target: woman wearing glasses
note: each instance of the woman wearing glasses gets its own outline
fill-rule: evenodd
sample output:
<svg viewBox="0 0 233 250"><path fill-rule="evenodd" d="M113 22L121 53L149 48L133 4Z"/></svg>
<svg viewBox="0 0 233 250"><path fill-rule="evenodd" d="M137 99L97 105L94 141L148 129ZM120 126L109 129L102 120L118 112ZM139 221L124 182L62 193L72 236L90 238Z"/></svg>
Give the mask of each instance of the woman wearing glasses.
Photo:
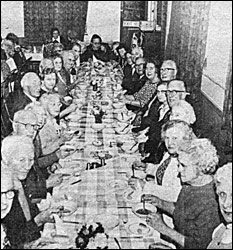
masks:
<svg viewBox="0 0 233 250"><path fill-rule="evenodd" d="M23 136L8 136L3 140L1 149L2 159L1 166L2 168L1 173L4 177L7 173L7 178L3 179L4 186L1 184L1 223L5 229L6 235L9 240L12 249L21 249L25 247L23 246L36 240L40 237L40 231L44 223L50 222L51 211L50 208L40 213L35 203L31 203L29 196L25 188L25 180L34 162L34 147L31 139ZM9 172L11 170L13 177L11 180ZM13 180L13 186L11 185ZM15 190L13 195L13 190Z"/></svg>

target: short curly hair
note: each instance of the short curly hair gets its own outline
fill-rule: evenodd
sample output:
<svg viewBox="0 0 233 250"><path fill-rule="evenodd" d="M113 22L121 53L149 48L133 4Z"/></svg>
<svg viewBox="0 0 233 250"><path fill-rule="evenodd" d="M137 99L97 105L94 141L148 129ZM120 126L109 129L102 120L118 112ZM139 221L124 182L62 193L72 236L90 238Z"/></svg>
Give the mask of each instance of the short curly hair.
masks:
<svg viewBox="0 0 233 250"><path fill-rule="evenodd" d="M184 140L191 140L196 138L195 134L194 134L192 129L185 121L177 120L169 120L162 126L161 135L161 139L164 141L166 133L167 130L174 127L180 128L180 130L184 131Z"/></svg>
<svg viewBox="0 0 233 250"><path fill-rule="evenodd" d="M219 161L219 159L216 148L215 147L208 138L198 138L193 140L192 140L185 143L179 146L178 152L177 152L179 156L178 157L183 154L189 155L191 160L192 164L196 165L199 171L204 174L214 174L215 171Z"/></svg>
<svg viewBox="0 0 233 250"><path fill-rule="evenodd" d="M214 178L216 186L217 187L223 182L232 183L232 162L231 162L229 163L228 163L219 168L216 172L214 176Z"/></svg>

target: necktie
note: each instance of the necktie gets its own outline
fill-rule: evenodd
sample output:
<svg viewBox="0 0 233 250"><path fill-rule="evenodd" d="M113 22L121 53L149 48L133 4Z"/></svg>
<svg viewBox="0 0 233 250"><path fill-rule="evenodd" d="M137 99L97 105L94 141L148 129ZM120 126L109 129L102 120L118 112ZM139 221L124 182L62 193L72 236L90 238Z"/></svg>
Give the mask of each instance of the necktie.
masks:
<svg viewBox="0 0 233 250"><path fill-rule="evenodd" d="M162 182L164 174L167 168L170 163L171 159L171 156L169 156L158 168L156 172L156 176L157 182L158 185L162 185Z"/></svg>

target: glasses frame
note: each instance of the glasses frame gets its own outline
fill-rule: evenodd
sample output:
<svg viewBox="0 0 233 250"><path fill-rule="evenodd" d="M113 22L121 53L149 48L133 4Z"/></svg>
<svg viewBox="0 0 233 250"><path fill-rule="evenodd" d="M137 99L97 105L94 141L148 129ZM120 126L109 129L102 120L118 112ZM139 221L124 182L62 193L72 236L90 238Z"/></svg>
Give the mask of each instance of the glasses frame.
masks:
<svg viewBox="0 0 233 250"><path fill-rule="evenodd" d="M161 67L160 72L167 72L171 70L176 70L173 68L162 68Z"/></svg>
<svg viewBox="0 0 233 250"><path fill-rule="evenodd" d="M5 194L6 198L10 200L14 198L15 194L15 190L9 190L5 192L1 192L1 195Z"/></svg>
<svg viewBox="0 0 233 250"><path fill-rule="evenodd" d="M27 130L27 126L29 125L32 126L35 131L38 131L40 127L38 124L36 124L24 123L17 121L13 121L13 123L17 123L25 126Z"/></svg>

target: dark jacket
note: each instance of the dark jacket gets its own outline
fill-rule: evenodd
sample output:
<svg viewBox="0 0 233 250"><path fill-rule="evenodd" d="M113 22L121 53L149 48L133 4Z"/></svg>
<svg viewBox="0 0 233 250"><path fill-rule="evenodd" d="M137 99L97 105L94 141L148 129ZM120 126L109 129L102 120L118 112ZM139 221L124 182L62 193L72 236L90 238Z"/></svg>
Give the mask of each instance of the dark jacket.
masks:
<svg viewBox="0 0 233 250"><path fill-rule="evenodd" d="M141 78L136 72L133 75L126 77L123 79L122 86L123 89L127 90L126 94L131 95L139 91L144 85L146 82L147 78L144 74Z"/></svg>
<svg viewBox="0 0 233 250"><path fill-rule="evenodd" d="M16 193L16 194L13 201L11 210L1 222L4 226L6 230L7 237L11 243L12 249L22 249L24 244L27 243L31 242L40 238L40 228L36 224L33 219L29 220L31 221L26 221L23 211L18 200L18 193ZM39 213L39 211L36 205L31 203L29 199L28 195L25 189L25 184L23 184L25 194L29 203L29 206L32 218L33 218Z"/></svg>
<svg viewBox="0 0 233 250"><path fill-rule="evenodd" d="M86 62L89 60L87 59L92 59L94 54L97 59L102 61L105 62L109 61L109 55L108 50L105 52L100 49L96 51L92 49L92 45L88 45L86 50L80 57L81 62Z"/></svg>

